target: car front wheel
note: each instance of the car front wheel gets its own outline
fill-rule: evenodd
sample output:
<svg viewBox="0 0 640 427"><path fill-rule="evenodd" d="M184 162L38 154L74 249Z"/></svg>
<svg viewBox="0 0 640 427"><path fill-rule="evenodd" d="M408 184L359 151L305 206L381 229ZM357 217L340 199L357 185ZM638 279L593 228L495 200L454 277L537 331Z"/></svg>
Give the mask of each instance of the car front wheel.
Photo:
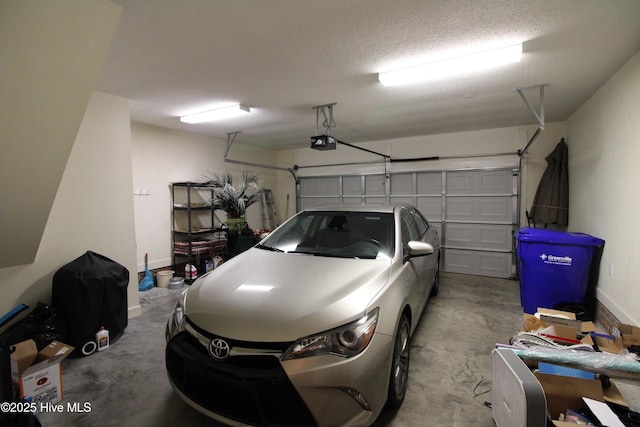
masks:
<svg viewBox="0 0 640 427"><path fill-rule="evenodd" d="M389 407L395 409L401 406L405 396L408 382L408 377L410 361L410 345L409 340L410 328L408 318L404 314L401 319L396 333L395 340L389 386L388 397L387 403Z"/></svg>

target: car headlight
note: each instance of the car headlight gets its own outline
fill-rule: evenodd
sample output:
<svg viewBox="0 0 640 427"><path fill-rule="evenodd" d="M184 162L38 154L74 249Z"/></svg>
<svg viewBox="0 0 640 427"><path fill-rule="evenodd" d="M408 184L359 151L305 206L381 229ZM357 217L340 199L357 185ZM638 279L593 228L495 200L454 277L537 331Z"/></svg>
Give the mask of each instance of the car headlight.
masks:
<svg viewBox="0 0 640 427"><path fill-rule="evenodd" d="M187 294L189 289L186 289L179 295L176 301L169 320L169 335L171 336L177 331L181 330L183 321L185 316L185 306Z"/></svg>
<svg viewBox="0 0 640 427"><path fill-rule="evenodd" d="M365 350L373 337L376 327L378 319L379 309L376 308L362 318L343 326L315 335L299 339L286 351L281 360L288 360L326 354L330 354L347 358L355 356Z"/></svg>

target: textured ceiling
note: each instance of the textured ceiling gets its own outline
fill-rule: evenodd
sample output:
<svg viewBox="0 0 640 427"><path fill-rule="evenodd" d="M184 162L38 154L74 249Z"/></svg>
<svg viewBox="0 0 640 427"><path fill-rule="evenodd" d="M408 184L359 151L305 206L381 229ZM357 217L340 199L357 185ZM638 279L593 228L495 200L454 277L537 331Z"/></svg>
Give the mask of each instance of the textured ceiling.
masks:
<svg viewBox="0 0 640 427"><path fill-rule="evenodd" d="M111 0L124 8L120 25L103 68L98 90L129 99L133 121L225 138L228 132L241 131L235 141L277 149L309 146L309 137L316 133L316 113L313 107L334 102L335 137L348 143L538 123L514 88L545 84L545 121L564 121L640 49L640 0L179 0ZM377 81L377 72L423 63L456 52L484 49L524 41L522 62L489 71L404 87L385 87ZM250 117L213 123L189 125L180 122L178 116L236 102L252 108ZM538 109L538 90L524 91Z"/></svg>

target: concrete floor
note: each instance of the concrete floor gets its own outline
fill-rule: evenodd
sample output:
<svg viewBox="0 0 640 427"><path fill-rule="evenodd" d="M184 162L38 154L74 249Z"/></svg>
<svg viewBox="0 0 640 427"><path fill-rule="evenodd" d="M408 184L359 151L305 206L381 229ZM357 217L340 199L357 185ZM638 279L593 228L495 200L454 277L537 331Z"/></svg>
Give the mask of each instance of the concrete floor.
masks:
<svg viewBox="0 0 640 427"><path fill-rule="evenodd" d="M403 406L395 413L383 413L374 427L455 426L494 426L491 410L482 402L491 401L491 392L475 397L480 392L490 390L492 373L491 351L496 342L504 343L520 330L522 312L519 299L519 286L517 281L442 273L440 294L429 302L412 342L409 388ZM164 364L164 330L166 321L178 291L155 288L140 294L143 314L131 320L123 336L104 351L84 358L68 359L63 362L64 376L64 403L90 404L91 411L84 413L41 413L38 417L44 427L71 426L147 426L151 427L178 426L217 426L221 425L194 411L174 394L167 379Z"/></svg>

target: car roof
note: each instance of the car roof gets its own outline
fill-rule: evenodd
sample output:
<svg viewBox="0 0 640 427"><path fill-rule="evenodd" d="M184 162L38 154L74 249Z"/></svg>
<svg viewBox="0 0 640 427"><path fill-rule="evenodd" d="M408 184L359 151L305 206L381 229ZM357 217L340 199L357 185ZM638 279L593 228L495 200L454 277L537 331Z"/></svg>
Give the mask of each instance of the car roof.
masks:
<svg viewBox="0 0 640 427"><path fill-rule="evenodd" d="M403 208L405 205L378 205L346 204L341 205L315 206L304 209L302 210L307 212L312 211L329 211L352 212L365 212L388 213L393 213L396 208Z"/></svg>

